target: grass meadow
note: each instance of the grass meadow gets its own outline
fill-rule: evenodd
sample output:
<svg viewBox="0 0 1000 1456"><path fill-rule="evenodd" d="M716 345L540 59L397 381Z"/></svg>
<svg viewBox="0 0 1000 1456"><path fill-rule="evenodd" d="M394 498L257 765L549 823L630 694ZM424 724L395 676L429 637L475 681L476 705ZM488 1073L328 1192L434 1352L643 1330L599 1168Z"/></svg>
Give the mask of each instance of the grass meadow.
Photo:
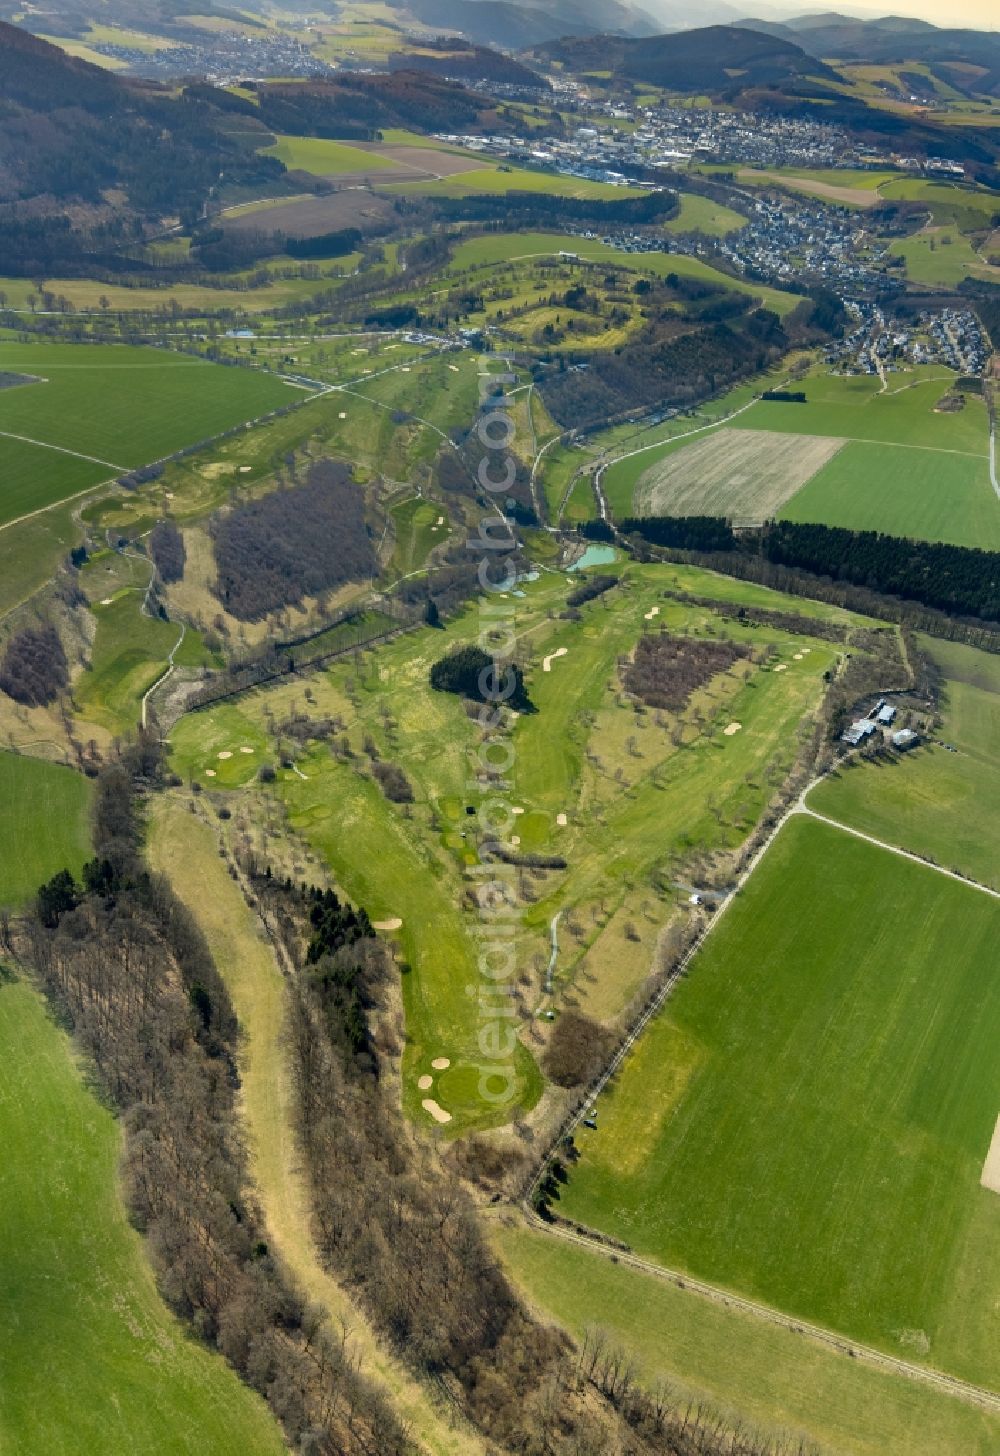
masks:
<svg viewBox="0 0 1000 1456"><path fill-rule="evenodd" d="M640 189L630 188L560 173L535 171L514 166L497 167L487 164L480 170L472 170L433 180L388 184L383 190L403 195L416 193L432 197L460 197L476 194L501 195L511 192L536 192L548 195L591 200L616 200L626 196L643 197L649 194Z"/></svg>
<svg viewBox="0 0 1000 1456"><path fill-rule="evenodd" d="M89 815L92 793L91 782L68 767L0 751L0 801L4 812L0 816L0 905L20 906L27 902L42 883L63 867L78 876L90 849Z"/></svg>
<svg viewBox="0 0 1000 1456"><path fill-rule="evenodd" d="M661 278L672 272L682 276L696 278L761 298L765 304L783 316L796 307L801 300L792 294L726 274L699 259L680 254L658 252L631 254L598 240L551 232L517 232L473 238L458 245L453 256L451 272L459 272L470 268L489 267L568 253L586 261L613 263L620 269ZM470 173L461 178L452 180L466 181Z"/></svg>
<svg viewBox="0 0 1000 1456"><path fill-rule="evenodd" d="M420 570L424 565L430 552L447 539L449 532L447 519L436 502L413 497L398 504L391 510L396 536L392 565L402 576Z"/></svg>
<svg viewBox="0 0 1000 1456"><path fill-rule="evenodd" d="M943 367L922 366L904 374L889 375L889 388L883 393L877 376L840 376L816 368L798 385L808 396L805 404L761 400L740 419L740 428L835 436L861 442L914 446L943 451L955 451L984 460L988 454L988 424L983 402L970 397L963 410L953 413L935 413L935 408L956 377Z"/></svg>
<svg viewBox="0 0 1000 1456"><path fill-rule="evenodd" d="M321 138L279 135L275 143L263 149L263 154L278 158L287 168L322 176L373 173L383 170L392 170L395 164L388 158L345 143Z"/></svg>
<svg viewBox="0 0 1000 1456"><path fill-rule="evenodd" d="M105 466L0 434L0 526L78 494L113 476L114 472ZM7 417L5 411L2 421L6 427ZM4 391L5 397L12 392Z"/></svg>
<svg viewBox="0 0 1000 1456"><path fill-rule="evenodd" d="M709 236L721 237L745 227L747 220L745 216L734 210L698 194L682 193L680 197L680 211L677 217L669 220L664 225L664 230L671 233L699 232Z"/></svg>
<svg viewBox="0 0 1000 1456"><path fill-rule="evenodd" d="M136 588L112 597L108 604L96 603L91 607L97 620L97 632L91 651L89 669L75 682L74 691L83 718L119 735L135 731L140 718L142 697L161 675L181 632L177 624L141 614L142 592ZM210 660L195 632L187 631L174 659L179 666L197 666Z"/></svg>
<svg viewBox="0 0 1000 1456"><path fill-rule="evenodd" d="M775 1439L806 1440L808 1448L860 1456L945 1456L991 1456L1000 1444L1000 1419L962 1401L825 1349L794 1333L723 1306L591 1250L523 1226L504 1223L494 1227L494 1243L510 1274L544 1315L558 1321L580 1340L588 1329L600 1329L632 1356L641 1380L649 1387L661 1381L678 1405L703 1402L722 1412L732 1412Z"/></svg>
<svg viewBox="0 0 1000 1456"><path fill-rule="evenodd" d="M1000 549L1000 506L990 484L987 460L965 455L879 444L849 443L784 504L778 514L784 519L875 531L992 550Z"/></svg>
<svg viewBox="0 0 1000 1456"><path fill-rule="evenodd" d="M0 1143L4 1149L0 1177L0 1346L3 1350L4 1377L0 1403L0 1446L12 1452L45 1452L50 1456L144 1456L242 1456L246 1451L275 1456L287 1449L261 1398L244 1386L221 1358L188 1337L160 1299L137 1232L130 1227L117 1182L122 1139L115 1119L88 1088L67 1037L53 1022L36 992L25 983L0 977ZM6 876L9 858L3 855L0 899L14 887Z"/></svg>
<svg viewBox="0 0 1000 1456"><path fill-rule="evenodd" d="M3 427L7 432L96 458L115 470L139 466L295 400L300 395L280 380L257 371L230 369L164 350L122 346L1 342L0 369L38 376L45 382L3 391Z"/></svg>
<svg viewBox="0 0 1000 1456"><path fill-rule="evenodd" d="M685 448L688 441L681 437L692 436L691 443L707 439L730 415L750 404L762 388L775 387L777 378L766 377L736 387L719 398L702 406L694 413L677 417L659 426L624 435L614 430L596 439L605 443L606 453L619 457L606 470L602 479L603 490L614 516L626 516L634 513L637 488L642 477L653 470L669 456ZM745 414L733 423L733 428L742 428Z"/></svg>
<svg viewBox="0 0 1000 1456"><path fill-rule="evenodd" d="M73 505L62 503L31 517L0 528L0 553L3 559L3 569L0 573L0 615L5 614L26 600L50 580L59 563L79 540L82 533L73 519Z"/></svg>
<svg viewBox="0 0 1000 1456"><path fill-rule="evenodd" d="M1000 1279L993 1254L1000 1231L1000 1200L978 1183L998 1110L994 1051L1000 1032L1000 987L987 976L1000 927L1000 907L985 895L815 821L799 819L787 826L694 964L689 978L640 1042L599 1107L599 1130L578 1133L582 1159L563 1194L563 1212L624 1240L638 1252L907 1357L1000 1389Z"/></svg>
<svg viewBox="0 0 1000 1456"><path fill-rule="evenodd" d="M996 659L971 647L935 642L925 643L947 675L942 692L943 725L933 741L927 742L893 760L870 763L854 761L814 789L809 802L816 811L1000 889L1000 769L996 750L1000 739L1000 682ZM942 743L950 743L958 752L949 752Z"/></svg>
<svg viewBox="0 0 1000 1456"><path fill-rule="evenodd" d="M905 260L907 278L914 284L940 288L953 288L969 277L1000 282L1000 269L992 267L981 259L969 239L954 226L936 226L893 242L890 248L892 254ZM980 226L986 226L986 218L980 218Z"/></svg>

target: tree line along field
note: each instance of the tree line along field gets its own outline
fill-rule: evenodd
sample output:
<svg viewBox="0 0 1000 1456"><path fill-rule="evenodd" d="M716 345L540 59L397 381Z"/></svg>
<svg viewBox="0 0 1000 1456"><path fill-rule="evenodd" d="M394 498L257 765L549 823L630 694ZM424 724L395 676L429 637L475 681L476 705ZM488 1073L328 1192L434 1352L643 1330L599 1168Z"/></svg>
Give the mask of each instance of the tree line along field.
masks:
<svg viewBox="0 0 1000 1456"><path fill-rule="evenodd" d="M823 691L823 673L834 661L830 645L748 628L662 597L671 584L736 600L781 602L783 598L697 572L628 567L620 586L582 609L579 622L549 619L564 602L569 584L554 572L526 584L517 608L517 632L535 712L522 714L513 728L518 767L513 789L520 853L558 855L566 865L539 877L524 915L525 1009L538 994L538 968L549 959L551 920L560 911L567 922L556 966L557 985L611 1020L619 1015L647 972L657 933L680 899L671 875L697 847L725 854L744 840L793 756ZM475 733L458 699L429 688L429 666L454 645L475 640L479 618L467 611L443 631L416 631L310 678L308 713L334 718L351 745L350 758L319 741L298 747L279 726L305 704L298 685L282 685L186 716L171 732L172 765L184 780L221 792L250 825L265 826L276 799L302 842L328 866L345 892L381 922L402 922L393 932L406 967L402 980L407 1022L403 1105L423 1119L415 1082L435 1058L452 1064L436 1079L434 1095L460 1129L491 1120L475 1089L476 1010L464 992L476 975L467 876L478 860L476 822L467 815L466 757ZM619 704L615 660L661 624L696 641L727 637L776 654L771 663L746 664L713 680L681 715L655 715ZM366 744L404 772L413 790L413 805L391 804L368 771ZM519 1051L519 1105L530 1106L541 1088L532 1057ZM261 763L276 766L282 754L294 767L278 768L271 790L257 783ZM640 927L622 956L623 927L632 916ZM262 855L281 832L260 827Z"/></svg>
<svg viewBox="0 0 1000 1456"><path fill-rule="evenodd" d="M1000 1310L994 1257L1000 1226L1000 1199L978 1183L997 1115L994 1047L1000 1034L1000 989L988 978L1000 922L1000 906L984 894L824 824L795 817L782 831L753 877L693 964L689 977L640 1042L598 1108L598 1131L577 1134L582 1157L562 1195L561 1212L625 1241L637 1252L911 1360L923 1361L986 1386L1000 1389Z"/></svg>
<svg viewBox="0 0 1000 1456"><path fill-rule="evenodd" d="M966 1402L815 1344L795 1332L767 1322L628 1265L610 1253L567 1242L546 1232L506 1220L497 1223L493 1241L513 1278L550 1317L564 1325L582 1343L589 1333L599 1329L634 1361L639 1379L650 1388L661 1380L667 1389L720 1410L735 1409L763 1434L793 1447L801 1437L808 1447L863 1456L953 1456L991 1456L1000 1441L1000 1418Z"/></svg>
<svg viewBox="0 0 1000 1456"><path fill-rule="evenodd" d="M0 501L0 519L13 519L34 501L44 506L80 487L77 466L86 465L92 477L86 484L157 459L296 400L301 395L279 379L257 371L228 369L183 355L153 349L32 342L26 344L1 341L0 369L35 377L40 381L4 390L0 404L0 428L7 436L18 435L36 442L10 461L16 467L20 459L36 486L33 493L14 478L10 505ZM21 445L0 436L0 446ZM76 461L78 455L94 457L91 461Z"/></svg>
<svg viewBox="0 0 1000 1456"><path fill-rule="evenodd" d="M959 413L935 412L956 376L925 366L907 375L889 375L889 388L883 392L878 378L837 376L816 368L794 387L805 391L806 404L762 400L720 427L731 448L719 444L719 432L699 433L697 440L670 442L611 467L604 477L609 501L617 512L705 513L744 516L769 507L780 517L991 549L1000 544L1000 508L989 480L988 421L983 401L970 395ZM805 452L791 451L785 474L779 469L757 489L743 462L747 432L762 431L761 460L771 448L778 467L783 457L779 436L807 436L830 442L830 458L803 481ZM748 395L730 395L730 407L738 410Z"/></svg>
<svg viewBox="0 0 1000 1456"><path fill-rule="evenodd" d="M995 751L1000 740L1000 666L994 657L965 646L929 640L922 642L945 674L941 702L943 723L932 740L897 758L854 763L814 788L809 803L816 811L923 856L1000 889L1000 772Z"/></svg>

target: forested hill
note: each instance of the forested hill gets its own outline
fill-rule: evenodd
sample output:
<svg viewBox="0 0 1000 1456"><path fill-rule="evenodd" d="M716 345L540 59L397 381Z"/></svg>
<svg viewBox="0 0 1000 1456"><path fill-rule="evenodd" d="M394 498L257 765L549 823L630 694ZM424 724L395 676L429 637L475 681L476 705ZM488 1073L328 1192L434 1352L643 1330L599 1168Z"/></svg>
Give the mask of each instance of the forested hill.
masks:
<svg viewBox="0 0 1000 1456"><path fill-rule="evenodd" d="M735 26L713 26L707 28L640 39L611 35L561 39L538 48L539 59L559 62L574 73L611 72L617 77L671 89L716 92L732 88L735 83L741 88L777 84L796 77L835 77L828 67L788 40Z"/></svg>
<svg viewBox="0 0 1000 1456"><path fill-rule="evenodd" d="M0 247L6 272L43 274L72 266L76 257L110 252L141 232L143 220L196 214L223 169L230 179L251 183L280 175L284 167L273 159L255 156L244 129L242 141L228 133L226 116L199 96L173 96L153 85L124 81L18 28L0 23Z"/></svg>

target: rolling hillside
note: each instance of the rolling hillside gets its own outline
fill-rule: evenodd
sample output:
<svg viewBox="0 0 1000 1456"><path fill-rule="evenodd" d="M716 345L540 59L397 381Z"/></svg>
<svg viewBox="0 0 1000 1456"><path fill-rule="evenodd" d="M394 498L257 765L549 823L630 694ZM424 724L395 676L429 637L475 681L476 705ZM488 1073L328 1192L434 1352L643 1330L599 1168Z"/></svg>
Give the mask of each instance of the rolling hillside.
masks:
<svg viewBox="0 0 1000 1456"><path fill-rule="evenodd" d="M678 90L718 92L774 85L812 76L834 78L834 73L791 41L735 26L714 26L640 40L604 35L578 39L566 38L539 48L540 59L560 63L575 73L611 72L617 78Z"/></svg>

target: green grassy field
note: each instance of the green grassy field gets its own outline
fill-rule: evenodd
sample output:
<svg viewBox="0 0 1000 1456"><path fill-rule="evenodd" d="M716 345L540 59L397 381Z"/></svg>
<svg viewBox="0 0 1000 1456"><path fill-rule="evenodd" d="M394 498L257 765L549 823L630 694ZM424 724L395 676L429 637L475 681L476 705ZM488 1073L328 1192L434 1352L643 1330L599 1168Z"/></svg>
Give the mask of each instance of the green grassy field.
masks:
<svg viewBox="0 0 1000 1456"><path fill-rule="evenodd" d="M698 194L682 193L680 211L677 217L669 220L664 225L665 231L673 233L698 232L715 237L722 237L745 226L747 221L744 215Z"/></svg>
<svg viewBox="0 0 1000 1456"><path fill-rule="evenodd" d="M991 487L987 460L932 450L916 450L889 445L849 443L783 506L778 514L784 519L893 534L992 550L1000 548L1000 505Z"/></svg>
<svg viewBox="0 0 1000 1456"><path fill-rule="evenodd" d="M211 314L226 310L250 316L311 296L330 287L329 279L351 271L357 264L361 255L353 254L337 259L333 265L320 265L320 278L295 277L277 278L259 287L249 287L240 273L216 275L217 287L203 282L182 282L161 286L129 287L95 278L50 278L43 285L50 293L67 298L78 312L105 313L101 300L107 300L107 312L146 312L168 316L174 308ZM30 296L39 297L38 284L24 278L0 278L0 287L10 307L28 310ZM167 247L174 250L170 262L183 264L190 247L190 240L180 238L150 246L163 256ZM280 206L291 199L280 198L225 210L228 217L247 212L266 211L271 206ZM297 265L289 257L270 259L272 265L294 269Z"/></svg>
<svg viewBox="0 0 1000 1456"><path fill-rule="evenodd" d="M557 173L539 172L517 167L502 170L498 167L485 166L480 170L473 170L434 180L389 184L385 190L406 195L411 192L434 197L460 197L479 193L501 195L514 191L535 192L564 197L594 200L618 200L625 196L640 197L648 195L640 189L627 189L603 182Z"/></svg>
<svg viewBox="0 0 1000 1456"><path fill-rule="evenodd" d="M969 397L964 409L956 413L935 413L935 406L948 391L956 376L942 367L922 366L906 373L888 375L889 389L883 393L877 376L838 376L816 368L799 385L807 395L807 403L759 402L740 419L739 427L828 435L863 442L915 446L944 451L956 451L984 460L988 454L988 425L983 401Z"/></svg>
<svg viewBox="0 0 1000 1456"><path fill-rule="evenodd" d="M113 476L115 472L107 467L66 454L61 454L38 445L0 435L0 524L7 523L77 494Z"/></svg>
<svg viewBox="0 0 1000 1456"><path fill-rule="evenodd" d="M5 983L0 975L0 1138L4 1150L0 1176L0 1342L5 1372L0 1393L0 1444L6 1451L65 1456L151 1456L241 1456L247 1452L277 1456L287 1448L260 1398L242 1385L222 1359L188 1338L160 1300L137 1233L131 1228L117 1187L121 1134L112 1114L87 1090L68 1041L48 1015L38 995L24 982ZM0 880L0 899L14 887L5 872Z"/></svg>
<svg viewBox="0 0 1000 1456"><path fill-rule="evenodd" d="M597 436L594 443L603 443L606 438L605 451L613 456L625 455L605 470L602 480L604 493L614 515L621 517L633 513L635 492L641 477L661 460L687 446L688 440L679 437L691 435L691 443L708 438L716 422L724 422L728 416L750 404L760 389L777 382L769 376L765 381L757 380L738 386L721 397L704 405L690 415L682 416L626 437L610 431L605 437ZM733 427L742 428L750 411L733 421Z"/></svg>
<svg viewBox="0 0 1000 1456"><path fill-rule="evenodd" d="M403 575L419 570L424 564L430 551L447 539L449 531L447 521L437 503L414 497L394 507L392 513L396 534L396 543L392 561L393 566Z"/></svg>
<svg viewBox="0 0 1000 1456"><path fill-rule="evenodd" d="M858 761L817 786L809 802L818 811L1000 889L1000 770L995 749L1000 740L1000 681L984 686L1000 675L996 658L969 647L935 642L924 642L947 674L942 697L944 722L933 743L925 743L894 761L869 764ZM951 753L941 744L949 743L959 751Z"/></svg>
<svg viewBox="0 0 1000 1456"><path fill-rule="evenodd" d="M1000 1419L970 1405L820 1347L787 1330L764 1323L589 1250L525 1227L498 1225L493 1240L510 1273L543 1314L562 1323L581 1341L587 1330L599 1329L628 1352L648 1388L661 1381L682 1411L690 1400L750 1422L776 1440L816 1442L822 1451L863 1456L956 1456L991 1456L1000 1445Z"/></svg>
<svg viewBox="0 0 1000 1456"><path fill-rule="evenodd" d="M562 1197L563 1212L627 1241L637 1251L900 1354L1000 1389L1000 1276L991 1253L1000 1234L1000 1199L978 1184L997 1114L994 1048L1000 1035L1000 988L987 976L1000 927L1000 907L986 896L815 821L797 820L784 829L750 884L693 965L690 976L636 1048L599 1110L599 1131L578 1134L583 1157Z"/></svg>
<svg viewBox="0 0 1000 1456"><path fill-rule="evenodd" d="M0 527L0 554L3 560L3 570L0 574L0 614L4 614L29 598L50 580L59 563L79 540L82 533L72 518L74 506L64 503L12 525Z"/></svg>
<svg viewBox="0 0 1000 1456"><path fill-rule="evenodd" d="M4 805L0 821L0 904L17 907L27 902L42 883L59 870L66 867L77 876L90 850L89 816L92 788L89 781L68 767L0 751L0 804Z"/></svg>
<svg viewBox="0 0 1000 1456"><path fill-rule="evenodd" d="M312 137L299 137L279 135L276 142L263 150L264 155L275 156L290 169L303 171L317 175L337 175L356 174L391 169L397 164L375 152L369 152L342 142Z"/></svg>
<svg viewBox="0 0 1000 1456"><path fill-rule="evenodd" d="M966 278L971 277L1000 282L1000 269L992 267L982 261L969 240L954 227L927 230L893 242L890 248L892 254L905 260L907 277L912 283L939 288L954 288Z"/></svg>
<svg viewBox="0 0 1000 1456"><path fill-rule="evenodd" d="M97 619L97 633L92 647L89 670L78 679L74 691L83 719L99 725L114 734L134 732L139 721L143 694L157 681L167 665L169 654L178 642L181 630L177 623L143 615L140 609L143 593L139 590L128 590L111 598L107 605L99 601L92 608ZM196 632L187 631L174 659L178 666L196 666L210 661Z"/></svg>
<svg viewBox="0 0 1000 1456"><path fill-rule="evenodd" d="M301 395L277 379L255 371L226 368L165 350L52 343L13 343L0 341L0 369L41 377L45 382L4 391L3 418L5 431L100 460L103 475L149 462L295 400ZM54 469L62 470L65 457L52 450ZM67 492L75 482L66 481ZM52 499L52 490L42 492Z"/></svg>

